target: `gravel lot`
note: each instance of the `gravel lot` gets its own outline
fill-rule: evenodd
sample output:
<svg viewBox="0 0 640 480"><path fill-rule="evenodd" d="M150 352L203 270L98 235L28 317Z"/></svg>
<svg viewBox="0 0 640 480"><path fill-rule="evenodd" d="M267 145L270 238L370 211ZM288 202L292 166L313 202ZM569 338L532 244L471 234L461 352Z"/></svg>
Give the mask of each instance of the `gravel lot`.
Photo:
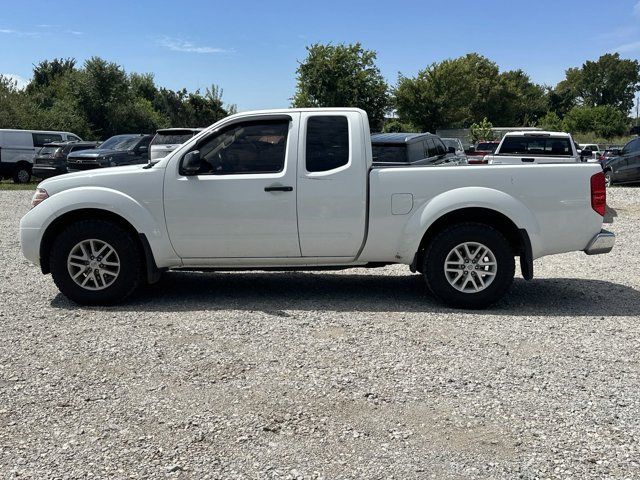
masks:
<svg viewBox="0 0 640 480"><path fill-rule="evenodd" d="M456 311L439 306L426 292L421 278L402 267L329 273L172 273L122 306L111 308L77 308L57 292L51 279L21 257L17 232L19 218L27 211L31 192L0 191L0 474L4 478L397 478L574 478L640 478L640 188L613 188L608 199L619 215L611 229L619 236L612 254L592 257L577 253L536 260L536 279L529 283L517 278L508 298L487 312Z"/></svg>

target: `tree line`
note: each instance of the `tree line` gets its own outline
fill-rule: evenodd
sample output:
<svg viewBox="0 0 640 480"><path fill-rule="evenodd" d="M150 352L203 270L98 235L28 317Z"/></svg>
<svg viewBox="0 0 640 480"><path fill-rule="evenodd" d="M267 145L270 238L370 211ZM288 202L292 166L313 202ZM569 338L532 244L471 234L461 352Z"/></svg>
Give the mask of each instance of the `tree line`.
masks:
<svg viewBox="0 0 640 480"><path fill-rule="evenodd" d="M547 129L591 134L604 139L627 134L630 127L629 113L634 104L636 92L640 90L640 63L635 60L621 59L618 53L602 55L597 61L587 61L580 67L567 69L564 80L554 87L536 84L522 69L501 72L497 64L484 56L474 53L430 64L413 77L400 74L394 87L386 82L375 62L378 54L374 51L366 50L359 43L348 45L327 45L317 44L307 47L307 57L299 66L297 72L297 87L292 105L302 107L327 106L352 106L361 108L368 112L373 129L389 131L432 131L447 128L468 128L475 125L512 126L540 126ZM393 110L397 115L390 122L384 118Z"/></svg>
<svg viewBox="0 0 640 480"><path fill-rule="evenodd" d="M126 73L121 66L94 56L78 67L74 59L63 59L45 60L34 66L32 78L25 89L18 89L15 82L6 77L0 76L0 128L6 128L71 131L86 139L104 139L116 134L146 132L151 133L158 129L173 126L207 126L236 111L234 105L228 106L222 102L222 90L214 84L202 91L189 92L185 89L176 91L156 85L152 74Z"/></svg>
<svg viewBox="0 0 640 480"><path fill-rule="evenodd" d="M315 44L307 47L307 56L297 67L297 87L291 100L294 107L359 107L368 112L372 129L390 131L433 131L445 128L466 128L479 125L508 126L539 126L547 129L589 134L602 138L609 138L626 134L631 124L629 115L640 87L640 63L636 60L621 59L618 53L605 54L595 61L586 61L582 66L568 69L563 80L553 87L537 84L522 69L501 71L496 63L481 55L474 53L428 65L414 76L399 75L395 85L389 85L376 65L377 53L356 44ZM103 138L126 132L150 132L168 126L206 126L236 111L235 105L224 105L221 89L214 84L202 91L173 90L157 86L152 74L127 73L121 66L94 56L79 67L74 59L45 60L34 66L32 78L25 89L18 89L14 81L0 75L0 128L12 128L72 131L88 139Z"/></svg>

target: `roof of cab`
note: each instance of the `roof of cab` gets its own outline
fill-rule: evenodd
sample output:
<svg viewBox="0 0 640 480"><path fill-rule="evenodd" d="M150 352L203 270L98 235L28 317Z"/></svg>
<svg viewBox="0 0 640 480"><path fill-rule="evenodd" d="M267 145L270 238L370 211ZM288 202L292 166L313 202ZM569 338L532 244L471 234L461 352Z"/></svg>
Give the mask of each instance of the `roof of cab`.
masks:
<svg viewBox="0 0 640 480"><path fill-rule="evenodd" d="M192 133L204 131L205 127L174 127L170 128L157 129L156 133L161 134L175 134L183 132L188 133Z"/></svg>
<svg viewBox="0 0 640 480"><path fill-rule="evenodd" d="M570 134L565 132L545 131L514 131L505 133L504 137L509 136L516 136L539 137L554 137L559 138L561 137L566 138L570 137Z"/></svg>
<svg viewBox="0 0 640 480"><path fill-rule="evenodd" d="M379 133L371 135L371 139L372 143L381 144L400 144L405 143L409 144L422 139L426 137L433 137L434 135L430 133Z"/></svg>

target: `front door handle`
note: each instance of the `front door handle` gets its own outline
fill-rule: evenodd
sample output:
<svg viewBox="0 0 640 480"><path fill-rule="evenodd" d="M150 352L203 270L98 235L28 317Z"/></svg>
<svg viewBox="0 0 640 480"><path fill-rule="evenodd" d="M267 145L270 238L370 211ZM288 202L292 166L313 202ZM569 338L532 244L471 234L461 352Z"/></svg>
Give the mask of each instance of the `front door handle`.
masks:
<svg viewBox="0 0 640 480"><path fill-rule="evenodd" d="M523 162L527 162L531 163L535 162L535 158L521 158L522 163Z"/></svg>
<svg viewBox="0 0 640 480"><path fill-rule="evenodd" d="M264 189L265 192L279 192L277 191L284 192L289 192L293 191L293 187L291 186L285 186L274 185L266 187Z"/></svg>

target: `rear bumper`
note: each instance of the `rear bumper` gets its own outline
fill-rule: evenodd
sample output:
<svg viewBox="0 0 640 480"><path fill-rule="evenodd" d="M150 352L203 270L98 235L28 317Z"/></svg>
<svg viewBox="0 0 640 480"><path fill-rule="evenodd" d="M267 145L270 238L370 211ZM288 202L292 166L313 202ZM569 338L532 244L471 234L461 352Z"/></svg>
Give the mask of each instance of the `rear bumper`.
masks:
<svg viewBox="0 0 640 480"><path fill-rule="evenodd" d="M603 254L608 253L613 249L615 242L615 236L613 233L606 230L601 230L601 232L594 236L585 249L584 252L589 255Z"/></svg>

